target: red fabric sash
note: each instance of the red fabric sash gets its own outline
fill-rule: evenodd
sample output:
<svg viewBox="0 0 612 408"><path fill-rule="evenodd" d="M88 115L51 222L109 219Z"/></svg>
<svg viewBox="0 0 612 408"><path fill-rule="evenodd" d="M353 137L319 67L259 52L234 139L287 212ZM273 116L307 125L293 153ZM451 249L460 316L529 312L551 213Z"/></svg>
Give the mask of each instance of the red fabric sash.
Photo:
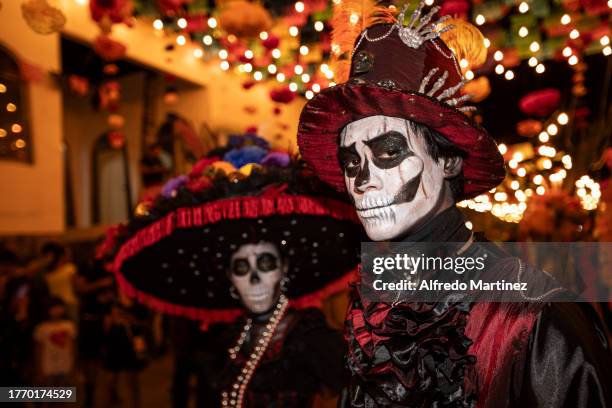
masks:
<svg viewBox="0 0 612 408"><path fill-rule="evenodd" d="M478 397L477 408L504 407L509 405L510 391L512 376L517 374L513 371L513 366L522 369L527 347L529 336L540 309L519 303L514 304L504 303L479 303L474 305L471 311L466 328L466 335L474 342L467 353L477 356L476 365L466 372L466 392L476 391Z"/></svg>

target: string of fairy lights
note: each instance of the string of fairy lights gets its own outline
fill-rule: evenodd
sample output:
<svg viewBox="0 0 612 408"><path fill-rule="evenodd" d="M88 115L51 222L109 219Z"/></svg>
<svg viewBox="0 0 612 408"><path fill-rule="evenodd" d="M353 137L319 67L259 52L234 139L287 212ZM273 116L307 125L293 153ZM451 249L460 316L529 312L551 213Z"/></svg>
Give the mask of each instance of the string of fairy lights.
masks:
<svg viewBox="0 0 612 408"><path fill-rule="evenodd" d="M280 46L269 50L262 45L273 33L266 31L259 32L259 38L249 40L246 48L239 56L230 56L231 52L222 43L222 38L231 45L240 40L236 36L231 34L224 37L217 18L210 16L207 21L209 30L201 36L201 45L195 44L192 52L194 57L200 59L208 57L209 61L216 56L219 68L223 71L228 71L232 70L238 73L250 75L252 80L257 82L267 80L275 81L281 84L287 85L291 92L303 94L307 99L311 99L317 92L324 88L335 85L333 72L328 64L322 61L316 65L310 62L302 63L298 60L308 57L311 52L309 45L300 43L300 28L293 25L285 28L295 47L288 47L283 51ZM169 27L159 18L152 21L153 28L160 33ZM265 66L257 67L254 60L268 53L272 60ZM186 29L188 24L186 18L180 18L168 28L173 31L175 25L181 30ZM175 38L177 46L185 46L188 42L188 36L180 32ZM319 33L325 29L325 22L316 19L312 24L312 28ZM300 13L305 12L305 4L299 1L294 4L295 12ZM276 27L277 32L282 28Z"/></svg>
<svg viewBox="0 0 612 408"><path fill-rule="evenodd" d="M10 148L14 151L25 149L28 143L23 138L19 137L23 131L23 126L14 118L9 117L7 128L0 127L0 140L13 136L17 138L11 142ZM7 115L11 116L17 112L18 108L14 102L8 101L3 108ZM7 85L3 83L0 83L0 95L7 94L8 90Z"/></svg>
<svg viewBox="0 0 612 408"><path fill-rule="evenodd" d="M551 139L559 133L560 127L568 124L570 119L567 113L559 112L552 116L554 119L544 124L545 128L538 136L538 144L533 150L519 148L533 146L528 142L524 143L513 151L503 143L498 146L500 152L507 161L509 171L503 183L499 186L470 200L465 200L457 204L461 207L471 209L478 212L489 212L496 217L504 221L516 223L520 221L527 207L527 202L534 194L543 195L550 191L561 189L566 178L573 165L571 155L550 145ZM575 183L575 191L584 210L596 210L601 195L600 185L587 175L583 175Z"/></svg>
<svg viewBox="0 0 612 408"><path fill-rule="evenodd" d="M500 151L508 161L509 173L502 185L471 200L462 201L459 205L480 212L488 212L506 222L520 222L527 207L527 202L534 194L539 195L561 188L572 165L572 156L551 146L552 139L559 133L559 128L568 124L570 119L567 113L559 112L554 119L544 124L545 129L538 135L537 144L530 153L518 152L513 146L499 145ZM315 93L328 86L333 86L334 73L324 61L312 70L311 64L295 63L292 70L281 70L281 66L287 63L288 59L282 60L281 48L274 48L271 52L272 61L265 67L256 68L252 62L258 52L262 53L262 47L253 46L246 49L236 64L229 61L230 53L215 40L219 33L214 31L201 37L204 47L210 47L216 44L220 47L216 52L220 69L224 71L232 70L251 76L254 81L272 80L288 85L290 91L303 93L307 99L311 99ZM584 210L596 209L601 193L599 184L585 174L575 184L575 193L580 199ZM546 61L552 53L535 38L529 45L528 65L533 68L536 74L544 74L546 70ZM495 48L490 39L485 37L484 46L493 52L494 72L509 81L515 80L516 75L512 67L504 65L504 50ZM310 51L308 45L299 43L300 29L294 25L287 28L290 37L296 39L297 58L308 56ZM582 58L577 50L568 45L562 49L562 55L570 66L574 67L580 63ZM598 39L604 57L612 54L609 35L603 35ZM460 65L466 80L471 81L477 76L466 60L461 60ZM526 38L536 29L521 24L517 30L518 38ZM518 3L518 13L525 14L530 12L531 6L527 1ZM579 28L572 28L567 35L568 40L577 40L581 35ZM483 14L473 16L473 22L478 26L482 26L488 22ZM565 13L560 18L561 25L569 26L574 20L570 14ZM361 17L358 13L351 13L348 17L350 24L358 24ZM293 4L296 12L301 13L305 10L304 2L298 1ZM316 21L312 24L318 33L325 29L324 21ZM211 16L207 23L212 30L218 29L218 21ZM159 31L164 29L163 21L156 19L153 23L154 28ZM180 33L176 38L177 45L185 45L187 39ZM205 54L201 48L194 48L194 57L200 58ZM185 19L178 19L177 26L184 29L188 25ZM317 70L326 81L312 81ZM267 41L269 32L261 32L258 40ZM331 43L331 53L338 53L337 45ZM231 44L238 39L230 35L226 38ZM433 6L434 0L425 0L426 5ZM343 0L333 0L334 5L340 5ZM612 8L612 0L607 5Z"/></svg>
<svg viewBox="0 0 612 408"><path fill-rule="evenodd" d="M313 50L319 45L303 43L302 32L306 29L322 35L329 30L326 21L330 15L306 19L306 26L276 24L268 31L261 31L258 36L246 39L225 33L215 10L211 10L203 30L197 33L189 32L189 20L180 15L153 19L152 26L157 34L171 39L175 46L192 48L193 58L217 64L221 71L230 71L243 75L253 82L272 81L287 87L290 92L301 94L310 99L324 88L335 85L335 74L326 60L331 56L328 51ZM458 205L482 212L489 212L503 221L519 223L531 197L562 188L572 166L571 154L555 149L553 141L561 128L571 121L571 113L557 112L544 125L535 142L527 142L521 146L500 144L499 149L508 162L509 174L501 186L471 200L463 201ZM535 2L518 0L515 4L519 19L512 22L510 35L516 35L526 46L517 56L494 37L486 38L487 29L495 25L495 17L490 18L475 5L471 19L475 25L485 29L484 44L493 59L492 71L509 81L516 80L517 74L513 68L523 60L540 76L547 71L547 62L555 57L558 51L577 75L583 71L583 52L599 52L606 56L612 55L609 34L600 32L586 50L577 45L583 37L592 36L581 32L585 28L576 12L562 12L557 19L564 32L554 44L541 40L542 27L537 15ZM578 179L571 188L580 199L584 209L595 209L601 194L599 184L586 175ZM468 65L468 61L461 59L460 64L465 80L471 81L484 72ZM293 2L293 10L298 14L309 13L303 1ZM349 24L357 25L362 17L357 11L347 14ZM330 43L331 54L340 54L340 46ZM341 6L344 0L332 0L333 6ZM426 6L432 6L435 0L425 0ZM612 0L607 0L607 7L612 9Z"/></svg>

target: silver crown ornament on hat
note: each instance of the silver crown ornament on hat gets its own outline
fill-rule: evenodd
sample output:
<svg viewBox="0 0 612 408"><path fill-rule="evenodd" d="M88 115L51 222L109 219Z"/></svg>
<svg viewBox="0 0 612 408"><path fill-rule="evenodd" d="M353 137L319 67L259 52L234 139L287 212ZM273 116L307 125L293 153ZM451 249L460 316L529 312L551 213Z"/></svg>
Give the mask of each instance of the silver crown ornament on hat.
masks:
<svg viewBox="0 0 612 408"><path fill-rule="evenodd" d="M441 54L448 59L452 59L459 76L463 77L453 53L445 53L435 41L442 33L452 30L455 26L450 24L438 29L439 25L452 18L448 15L440 17L436 22L430 23L434 15L441 9L438 5L434 7L422 18L425 2L421 1L413 13L407 25L404 25L405 15L409 4L404 5L397 18L397 22L391 25L386 33L374 38L370 37L367 29L363 31L353 50L353 54L363 41L376 42L385 39L397 29L399 38L407 46L414 49L419 49L425 42L430 41ZM449 75L446 70L442 73L428 90L429 83L438 72L440 68L432 68L423 79L419 88L419 92L435 98L448 106L455 107L471 99L471 95L467 94L455 97L456 93L468 82L464 79L451 87L443 88ZM476 110L475 106L461 106L456 108L464 113Z"/></svg>

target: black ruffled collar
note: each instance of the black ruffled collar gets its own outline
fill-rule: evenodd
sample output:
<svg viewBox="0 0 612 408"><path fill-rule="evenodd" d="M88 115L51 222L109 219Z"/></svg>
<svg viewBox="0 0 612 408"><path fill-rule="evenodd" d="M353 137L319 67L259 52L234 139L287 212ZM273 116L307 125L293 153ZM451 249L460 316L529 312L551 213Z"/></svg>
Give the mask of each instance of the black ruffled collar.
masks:
<svg viewBox="0 0 612 408"><path fill-rule="evenodd" d="M469 304L440 301L435 303L403 303L392 305L366 301L357 294L347 315L346 336L349 346L347 364L352 373L350 393L352 407L428 407L465 408L475 406L476 395L465 393L465 370L476 363L476 357L467 353L473 341L464 334L469 314ZM466 242L470 237L471 231L465 227L465 220L462 213L454 206L439 214L419 231L401 238L401 242Z"/></svg>

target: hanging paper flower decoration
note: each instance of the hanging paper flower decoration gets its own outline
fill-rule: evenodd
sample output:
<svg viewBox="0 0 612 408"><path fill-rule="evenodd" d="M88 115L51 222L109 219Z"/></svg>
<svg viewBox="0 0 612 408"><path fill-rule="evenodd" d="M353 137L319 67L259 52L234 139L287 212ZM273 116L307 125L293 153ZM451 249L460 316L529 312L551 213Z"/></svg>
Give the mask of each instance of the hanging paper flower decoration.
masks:
<svg viewBox="0 0 612 408"><path fill-rule="evenodd" d="M114 81L110 81L103 84L99 87L98 93L99 101L99 105L101 109L114 109L119 101L121 96L120 91L120 86L118 82Z"/></svg>
<svg viewBox="0 0 612 408"><path fill-rule="evenodd" d="M19 65L19 70L21 79L27 82L40 82L44 78L45 74L44 69L40 66L29 62L22 59L18 61Z"/></svg>
<svg viewBox="0 0 612 408"><path fill-rule="evenodd" d="M109 36L105 34L101 34L96 37L93 46L94 50L103 60L108 61L115 61L121 59L125 56L126 52L126 48L123 44L119 42L114 40Z"/></svg>
<svg viewBox="0 0 612 408"><path fill-rule="evenodd" d="M162 14L167 15L173 15L181 11L184 5L190 3L192 0L157 0L159 10Z"/></svg>
<svg viewBox="0 0 612 408"><path fill-rule="evenodd" d="M22 14L24 19L30 28L36 33L46 35L58 32L63 28L66 22L66 16L58 9L49 5L46 0L28 0L22 4Z"/></svg>
<svg viewBox="0 0 612 408"><path fill-rule="evenodd" d="M86 96L89 91L89 79L76 75L70 75L68 78L68 85L71 91L80 96Z"/></svg>
<svg viewBox="0 0 612 408"><path fill-rule="evenodd" d="M125 143L125 139L124 134L118 131L112 131L107 133L107 139L110 146L112 148L117 150L122 148Z"/></svg>
<svg viewBox="0 0 612 408"><path fill-rule="evenodd" d="M289 27L290 26L302 27L307 23L308 19L308 14L305 12L299 12L294 9L296 8L291 8L289 13L282 18L282 24Z"/></svg>
<svg viewBox="0 0 612 408"><path fill-rule="evenodd" d="M290 90L288 86L283 86L283 87L272 89L269 94L270 98L275 102L287 104L293 101L296 97L295 93Z"/></svg>
<svg viewBox="0 0 612 408"><path fill-rule="evenodd" d="M235 0L222 5L222 10L219 16L219 21L221 28L229 34L232 34L240 38L255 37L264 31L268 31L272 25L272 18L268 11L261 5L257 3L253 3L245 0Z"/></svg>
<svg viewBox="0 0 612 408"><path fill-rule="evenodd" d="M464 94L468 94L472 96L471 101L475 103L480 102L488 97L491 92L491 88L489 79L485 76L481 76L465 84L461 92Z"/></svg>
<svg viewBox="0 0 612 408"><path fill-rule="evenodd" d="M204 14L191 14L186 17L187 22L187 26L186 31L189 33L193 33L204 32L208 29L207 16Z"/></svg>
<svg viewBox="0 0 612 408"><path fill-rule="evenodd" d="M520 136L527 137L533 137L539 134L542 130L542 124L540 121L533 119L527 119L517 123L516 128L517 132Z"/></svg>
<svg viewBox="0 0 612 408"><path fill-rule="evenodd" d="M133 5L131 0L89 0L91 18L98 23L111 24L127 22L133 13Z"/></svg>
<svg viewBox="0 0 612 408"><path fill-rule="evenodd" d="M522 112L528 115L543 117L548 116L558 108L561 96L560 91L552 88L548 88L542 90L531 92L524 96L519 102L519 107Z"/></svg>
<svg viewBox="0 0 612 408"><path fill-rule="evenodd" d="M263 47L267 49L268 50L272 50L278 47L280 43L280 41L279 37L273 34L269 34L267 38L264 40L262 42Z"/></svg>
<svg viewBox="0 0 612 408"><path fill-rule="evenodd" d="M470 10L470 2L463 0L446 0L441 6L439 13L440 16L448 15L465 18Z"/></svg>

